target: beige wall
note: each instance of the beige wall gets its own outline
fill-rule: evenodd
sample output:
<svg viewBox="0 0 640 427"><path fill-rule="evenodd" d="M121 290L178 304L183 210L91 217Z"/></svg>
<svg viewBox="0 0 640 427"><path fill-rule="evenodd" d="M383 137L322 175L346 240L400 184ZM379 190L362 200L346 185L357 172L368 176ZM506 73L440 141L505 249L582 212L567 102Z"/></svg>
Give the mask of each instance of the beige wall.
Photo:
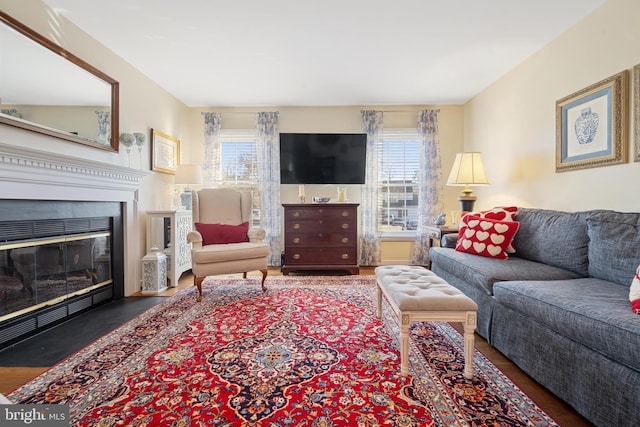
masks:
<svg viewBox="0 0 640 427"><path fill-rule="evenodd" d="M556 135L555 130L555 101L623 70L629 70L640 61L640 3L636 0L610 0L600 8L556 39L466 104L464 109L465 135L464 147L466 151L482 151L492 186L475 188L478 197L477 208L509 204L571 211L598 208L607 208L625 211L638 211L640 207L632 189L640 182L640 163L631 163L559 173L555 172ZM632 128L631 122L628 127L629 137L625 143L633 159Z"/></svg>

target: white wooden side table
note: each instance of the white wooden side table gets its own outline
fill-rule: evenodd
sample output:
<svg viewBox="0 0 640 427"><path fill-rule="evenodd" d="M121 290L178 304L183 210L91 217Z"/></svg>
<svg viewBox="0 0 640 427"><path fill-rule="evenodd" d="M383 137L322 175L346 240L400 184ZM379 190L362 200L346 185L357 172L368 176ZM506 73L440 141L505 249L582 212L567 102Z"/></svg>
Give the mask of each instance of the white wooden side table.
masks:
<svg viewBox="0 0 640 427"><path fill-rule="evenodd" d="M153 210L147 212L147 229L146 248L148 253L153 246L160 248L167 256L167 264L168 268L167 275L169 287L176 287L182 273L190 269L192 265L191 260L191 245L187 241L187 235L192 229L192 215L190 210Z"/></svg>

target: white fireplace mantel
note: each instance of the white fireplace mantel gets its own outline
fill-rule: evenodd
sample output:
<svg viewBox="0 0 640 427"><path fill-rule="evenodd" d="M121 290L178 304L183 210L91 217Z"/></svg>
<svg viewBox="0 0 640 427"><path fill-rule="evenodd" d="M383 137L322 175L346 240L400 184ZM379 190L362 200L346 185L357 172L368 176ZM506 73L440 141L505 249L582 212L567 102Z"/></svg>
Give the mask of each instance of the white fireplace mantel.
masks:
<svg viewBox="0 0 640 427"><path fill-rule="evenodd" d="M123 213L124 241L125 296L139 291L139 256L141 252L139 238L138 192L140 181L151 172L111 164L49 152L0 143L0 199L109 201L124 203L125 208Z"/></svg>

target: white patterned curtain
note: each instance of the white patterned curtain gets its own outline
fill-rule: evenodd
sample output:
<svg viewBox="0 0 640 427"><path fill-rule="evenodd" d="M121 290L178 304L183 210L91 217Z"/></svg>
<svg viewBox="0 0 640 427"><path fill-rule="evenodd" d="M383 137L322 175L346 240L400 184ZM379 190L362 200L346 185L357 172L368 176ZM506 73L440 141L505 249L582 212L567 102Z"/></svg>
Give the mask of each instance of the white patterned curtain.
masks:
<svg viewBox="0 0 640 427"><path fill-rule="evenodd" d="M381 260L377 216L378 218L378 151L379 139L381 138L383 129L383 111L363 110L362 112L363 127L363 131L367 133L367 138L365 184L364 184L361 208L361 224L360 247L360 254L359 265L368 266L378 265Z"/></svg>
<svg viewBox="0 0 640 427"><path fill-rule="evenodd" d="M201 112L204 117L204 133L205 137L204 144L204 159L202 167L203 171L203 183L204 187L219 187L222 179L221 171L219 167L221 150L220 143L220 135L222 120L222 113L216 112Z"/></svg>
<svg viewBox="0 0 640 427"><path fill-rule="evenodd" d="M430 223L442 212L443 206L441 195L443 190L442 177L442 170L438 134L438 110L431 109L418 111L419 155L419 164L418 183L419 189L418 212L418 224L414 250L412 258L412 265L429 265L429 241L425 226Z"/></svg>
<svg viewBox="0 0 640 427"><path fill-rule="evenodd" d="M110 122L110 118L111 112L107 111L95 110L94 112L98 117L98 128L99 130L97 140L98 143L104 145L111 145L110 136L110 129L111 131Z"/></svg>
<svg viewBox="0 0 640 427"><path fill-rule="evenodd" d="M280 171L278 131L277 124L278 112L261 112L256 114L256 138L259 184L262 208L261 215L261 223L266 232L265 242L270 245L270 254L269 265L274 266L281 266L281 260L280 256L283 249L280 201Z"/></svg>

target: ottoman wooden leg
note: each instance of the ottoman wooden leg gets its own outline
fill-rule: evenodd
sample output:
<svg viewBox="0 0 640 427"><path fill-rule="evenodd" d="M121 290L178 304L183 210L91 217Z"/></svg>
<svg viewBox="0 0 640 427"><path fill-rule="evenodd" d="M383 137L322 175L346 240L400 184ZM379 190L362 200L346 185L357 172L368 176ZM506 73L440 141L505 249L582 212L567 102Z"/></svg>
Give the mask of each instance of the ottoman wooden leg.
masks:
<svg viewBox="0 0 640 427"><path fill-rule="evenodd" d="M409 315L401 314L400 337L400 344L401 366L401 375L406 377L409 373L408 364L409 342L409 330L411 323L411 319Z"/></svg>
<svg viewBox="0 0 640 427"><path fill-rule="evenodd" d="M464 376L468 379L472 379L474 375L473 359L474 349L474 333L476 326L476 312L470 312L466 314L466 320L464 324L464 357L465 361Z"/></svg>
<svg viewBox="0 0 640 427"><path fill-rule="evenodd" d="M376 287L377 299L377 305L376 312L377 318L381 319L382 303L382 291L379 284L378 283Z"/></svg>

